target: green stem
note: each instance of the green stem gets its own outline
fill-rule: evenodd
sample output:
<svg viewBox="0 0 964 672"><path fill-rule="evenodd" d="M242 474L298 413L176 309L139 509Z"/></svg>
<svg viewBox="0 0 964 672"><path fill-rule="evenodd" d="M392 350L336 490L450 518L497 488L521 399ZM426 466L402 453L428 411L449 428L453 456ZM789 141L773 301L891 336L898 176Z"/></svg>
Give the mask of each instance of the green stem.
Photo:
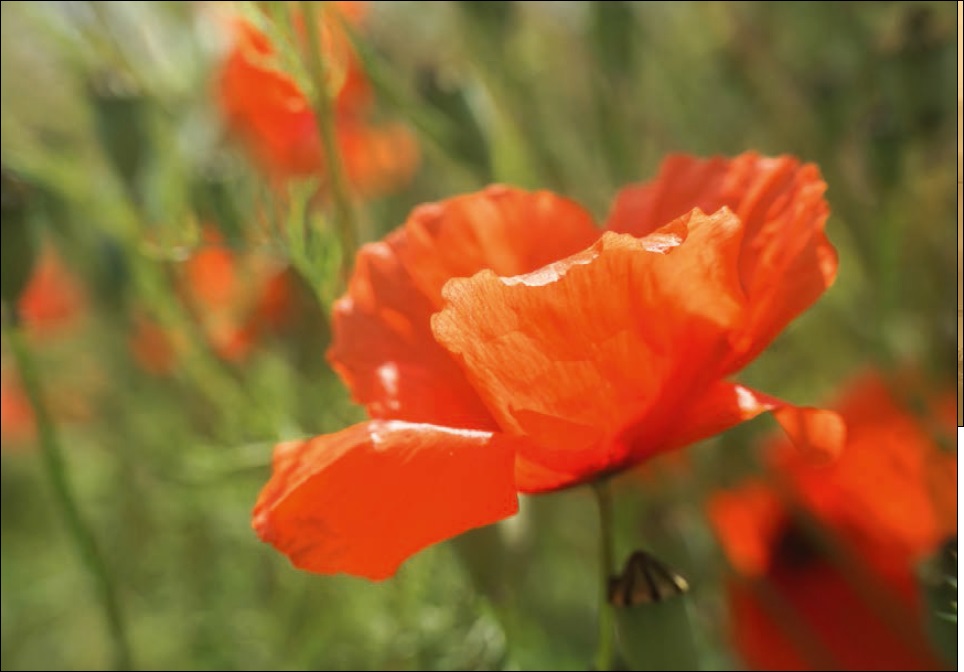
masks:
<svg viewBox="0 0 964 672"><path fill-rule="evenodd" d="M600 592L598 621L599 625L599 638L594 670L603 671L612 670L614 655L614 615L609 600L609 582L614 566L614 539L612 522L613 516L612 499L608 480L603 479L593 483L593 490L596 496L599 511L600 527Z"/></svg>
<svg viewBox="0 0 964 672"><path fill-rule="evenodd" d="M356 222L337 142L333 107L325 75L325 56L322 52L319 24L318 3L302 0L299 4L303 15L307 40L307 67L314 89L313 108L318 129L322 142L335 212L336 225L341 243L343 274L346 280L357 246Z"/></svg>
<svg viewBox="0 0 964 672"><path fill-rule="evenodd" d="M69 481L61 444L44 398L40 381L34 359L19 327L5 325L5 329L24 390L34 413L45 471L53 487L57 504L61 510L71 538L82 561L94 584L114 647L114 668L120 670L132 670L132 657L116 589L108 569L98 548L93 534L81 515L75 494Z"/></svg>

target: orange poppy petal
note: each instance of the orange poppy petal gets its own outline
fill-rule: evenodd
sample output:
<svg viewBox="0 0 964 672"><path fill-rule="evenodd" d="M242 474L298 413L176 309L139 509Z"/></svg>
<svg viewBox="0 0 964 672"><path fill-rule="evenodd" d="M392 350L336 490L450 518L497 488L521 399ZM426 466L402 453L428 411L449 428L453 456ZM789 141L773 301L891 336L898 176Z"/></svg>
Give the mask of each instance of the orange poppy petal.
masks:
<svg viewBox="0 0 964 672"><path fill-rule="evenodd" d="M394 421L369 421L329 435L279 444L275 450L272 477L263 489L253 511L253 526L261 538L288 556L297 568L329 574L342 572L375 580L391 577L403 561L421 549L475 527L488 524L515 514L518 506L513 474L514 441L497 434Z"/></svg>
<svg viewBox="0 0 964 672"><path fill-rule="evenodd" d="M649 414L628 423L619 436L619 440L629 446L639 462L658 453L681 447L723 432L736 425L754 418L764 412L771 412L791 440L811 458L830 459L839 455L846 440L846 427L840 415L830 410L796 406L738 384L720 380L711 384L706 391L693 396L685 407L660 424L660 418L667 414ZM653 440L654 435L660 437L659 443Z"/></svg>
<svg viewBox="0 0 964 672"><path fill-rule="evenodd" d="M397 185L408 181L413 177L419 162L419 148L415 137L409 129L401 124L389 124L376 126L354 121L343 120L338 125L337 138L348 179L359 191L368 194L382 193Z"/></svg>
<svg viewBox="0 0 964 672"><path fill-rule="evenodd" d="M324 173L326 164L316 121L308 99L294 78L282 70L271 42L250 22L236 18L231 22L235 43L220 71L217 83L217 98L228 128L266 172L280 180ZM367 119L372 102L372 92L360 64L336 19L323 21L321 26L332 83L338 89L334 101L336 136L350 185L364 195L379 193L411 178L418 164L419 152L414 136L405 128L397 124L382 126L370 124ZM357 23L364 13L363 5L344 3L335 7L350 21ZM299 27L302 22L299 14L295 22Z"/></svg>
<svg viewBox="0 0 964 672"><path fill-rule="evenodd" d="M29 280L18 300L18 311L21 319L34 338L50 337L66 333L72 325L77 322L86 309L87 296L77 278L68 270L52 245L47 244L43 248L36 262Z"/></svg>
<svg viewBox="0 0 964 672"><path fill-rule="evenodd" d="M770 158L749 152L732 159L718 157L703 159L676 154L665 160L655 181L626 188L617 196L608 221L608 230L643 236L697 206L708 213L727 206L745 223L745 233L740 262L740 273L749 301L747 324L733 339L734 351L727 366L728 374L737 371L758 355L786 325L813 303L834 282L837 266L836 253L823 232L829 209L824 194L826 186L817 167L788 156Z"/></svg>
<svg viewBox="0 0 964 672"><path fill-rule="evenodd" d="M218 101L229 128L245 144L247 149L264 168L280 177L307 175L319 169L321 164L321 149L314 117L306 98L293 78L278 69L271 44L264 35L248 22L238 19L234 24L236 43L222 67L217 84Z"/></svg>
<svg viewBox="0 0 964 672"><path fill-rule="evenodd" d="M768 569L782 528L787 522L788 512L773 488L760 481L752 481L735 490L718 492L710 498L707 508L708 518L731 565L738 571L746 575L755 577L764 575Z"/></svg>
<svg viewBox="0 0 964 672"><path fill-rule="evenodd" d="M870 373L855 380L835 407L847 423L847 444L839 459L825 468L814 468L785 447L775 446L770 458L771 468L783 478L803 504L845 537L854 540L854 546L880 574L889 578L892 583L903 582L909 595L915 587L910 567L929 553L957 529L957 452L941 450L930 432L936 428L951 434L954 424L927 426L924 419L932 406L925 403L918 412L911 412L877 373Z"/></svg>
<svg viewBox="0 0 964 672"><path fill-rule="evenodd" d="M19 376L12 370L4 368L0 373L0 444L17 443L26 443L32 441L36 435L36 428L33 408L20 383Z"/></svg>
<svg viewBox="0 0 964 672"><path fill-rule="evenodd" d="M490 415L450 355L435 342L429 327L430 314L441 304L441 287L451 277L468 276L486 267L512 273L526 272L584 247L598 236L589 215L574 203L546 192L531 193L500 186L417 208L402 228L387 237L385 241L364 246L358 255L347 294L336 303L333 320L333 342L328 357L359 402L374 416L476 429L494 429Z"/></svg>
<svg viewBox="0 0 964 672"><path fill-rule="evenodd" d="M391 242L414 282L436 307L442 307L441 289L450 278L469 277L487 268L502 277L527 273L582 250L601 235L589 214L575 202L546 191L531 192L495 184L481 191L416 208L406 223L402 235Z"/></svg>
<svg viewBox="0 0 964 672"><path fill-rule="evenodd" d="M608 232L589 249L526 275L501 278L490 270L445 285L446 307L433 317L433 332L440 343L460 359L469 377L502 427L512 434L529 436L536 445L520 449L520 457L567 476L571 485L603 471L623 467L631 456L625 444L609 441L627 420L648 414L662 424L648 440L659 445L669 424L661 420L679 413L694 395L716 377L719 358L727 352L727 337L742 316L742 296L736 264L741 232L740 222L725 210L708 216L697 211L642 239ZM525 492L560 487L558 481L543 481L536 470L527 468L518 485Z"/></svg>
<svg viewBox="0 0 964 672"><path fill-rule="evenodd" d="M347 294L335 303L332 321L333 339L327 358L351 391L354 399L365 406L371 417L389 418L473 429L491 429L495 427L488 412L452 358L436 343L429 330L431 303L415 286L388 243L380 242L364 246L359 252Z"/></svg>
<svg viewBox="0 0 964 672"><path fill-rule="evenodd" d="M187 290L203 309L216 309L220 306L228 305L234 302L238 286L237 273L234 255L225 247L215 245L198 250L184 264L184 280L187 284Z"/></svg>

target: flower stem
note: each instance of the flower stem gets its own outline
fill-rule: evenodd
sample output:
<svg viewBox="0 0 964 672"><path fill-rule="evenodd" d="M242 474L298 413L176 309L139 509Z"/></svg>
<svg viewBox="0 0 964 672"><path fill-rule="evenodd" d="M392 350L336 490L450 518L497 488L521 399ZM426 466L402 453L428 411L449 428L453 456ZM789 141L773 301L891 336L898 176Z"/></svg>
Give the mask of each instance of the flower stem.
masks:
<svg viewBox="0 0 964 672"><path fill-rule="evenodd" d="M335 211L335 219L341 245L343 274L346 280L357 246L356 222L342 163L335 130L334 110L325 75L325 56L322 52L318 8L322 3L303 0L298 3L303 13L307 43L307 66L314 90L313 105L316 122L322 143Z"/></svg>
<svg viewBox="0 0 964 672"><path fill-rule="evenodd" d="M57 504L60 509L74 545L86 570L93 580L114 648L114 668L120 670L132 670L132 657L115 585L95 541L95 537L81 515L75 494L70 484L59 438L44 399L40 380L33 357L20 328L5 325L5 330L25 393L34 413L45 472L53 488Z"/></svg>
<svg viewBox="0 0 964 672"><path fill-rule="evenodd" d="M614 632L613 611L608 598L609 582L614 566L614 538L612 526L613 511L611 492L607 479L595 481L592 486L598 503L600 526L600 592L598 621L599 625L599 637L594 670L603 671L612 670L614 654Z"/></svg>

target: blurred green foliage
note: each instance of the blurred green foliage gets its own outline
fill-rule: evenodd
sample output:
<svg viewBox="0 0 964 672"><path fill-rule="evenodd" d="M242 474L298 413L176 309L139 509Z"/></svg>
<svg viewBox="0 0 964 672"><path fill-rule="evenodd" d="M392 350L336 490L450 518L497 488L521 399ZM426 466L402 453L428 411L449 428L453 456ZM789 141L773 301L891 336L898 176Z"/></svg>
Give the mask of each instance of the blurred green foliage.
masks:
<svg viewBox="0 0 964 672"><path fill-rule="evenodd" d="M198 3L4 2L0 8L4 300L18 291L19 240L50 241L92 295L83 327L36 350L44 387L86 402L86 418L58 427L71 481L118 590L137 667L160 669L587 669L595 644L597 522L590 494L582 489L524 500L519 517L422 552L384 584L301 573L250 531L250 510L268 474L273 442L338 429L363 416L324 361L327 310L339 290L337 242L323 214L305 209L312 185L294 185L283 204L224 136L210 93L220 45ZM951 3L375 2L360 40L385 118L405 118L420 134L425 158L413 185L361 205L362 237L373 240L401 223L412 206L499 181L560 191L588 206L601 220L619 186L650 177L667 152L795 154L819 165L829 185L829 236L840 252L840 274L833 289L784 333L741 379L800 402L817 402L862 366L917 362L940 384L952 385L954 268L954 18ZM82 669L109 666L111 647L91 587L58 515L37 451L22 445L2 453L1 668L6 669ZM774 425L763 419L688 450L690 468L681 471L662 459L617 482L618 558L643 545L681 571L694 587L688 598L702 669L739 667L725 643L719 583L722 564L701 512L705 494L755 468L754 438ZM200 242L201 222L214 222L238 250L252 246L293 266L305 288L301 332L264 342L242 367L218 360L177 297L171 270ZM137 365L129 345L139 310L189 334L188 356L169 377L152 376ZM272 224L265 239L247 235L265 216ZM17 192L8 202L8 170Z"/></svg>

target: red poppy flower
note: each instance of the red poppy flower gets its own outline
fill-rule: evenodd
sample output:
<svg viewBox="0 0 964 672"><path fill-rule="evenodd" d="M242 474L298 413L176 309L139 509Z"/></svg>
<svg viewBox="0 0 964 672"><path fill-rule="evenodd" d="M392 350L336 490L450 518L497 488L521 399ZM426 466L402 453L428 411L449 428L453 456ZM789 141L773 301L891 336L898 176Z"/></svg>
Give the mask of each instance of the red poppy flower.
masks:
<svg viewBox="0 0 964 672"><path fill-rule="evenodd" d="M45 245L37 259L29 281L18 300L18 313L31 338L40 339L63 335L86 311L87 297L80 283L68 270L51 245Z"/></svg>
<svg viewBox="0 0 964 672"><path fill-rule="evenodd" d="M5 449L9 446L17 446L32 442L36 434L35 419L33 410L21 385L15 370L4 366L0 373L0 443Z"/></svg>
<svg viewBox="0 0 964 672"><path fill-rule="evenodd" d="M254 529L304 569L386 578L415 550L515 512L517 493L545 492L584 483L714 434L769 410L799 440L832 452L843 436L836 414L791 405L726 380L833 281L837 259L822 230L828 212L818 171L791 158L767 159L750 153L733 160L673 157L655 182L622 192L603 235L580 205L553 194L498 187L417 208L403 226L382 241L361 248L347 293L335 305L329 360L373 419L335 434L284 445L276 452L274 473L254 508Z"/></svg>
<svg viewBox="0 0 964 672"><path fill-rule="evenodd" d="M17 311L27 337L36 344L48 344L69 335L78 325L86 313L88 297L81 283L65 265L52 244L43 245L35 261L29 281L18 298ZM0 376L0 407L2 414L0 425L0 442L5 447L30 444L36 436L35 420L32 408L22 387L15 367L5 361ZM79 401L75 390L68 390L61 397L54 393L55 411L59 419L84 416L87 411Z"/></svg>
<svg viewBox="0 0 964 672"><path fill-rule="evenodd" d="M785 445L774 446L768 460L777 483L753 482L737 490L716 495L710 502L709 514L726 554L741 578L728 582L729 601L735 646L753 669L810 669L829 665L833 669L941 669L939 661L920 632L921 607L916 590L915 565L956 531L956 453L941 451L920 421L898 401L878 376L870 374L853 383L837 407L848 427L846 448L834 464L818 468L803 460ZM809 536L804 521L816 522L853 563L862 585ZM929 401L938 424L952 431L957 401L951 393ZM760 590L774 591L769 599Z"/></svg>
<svg viewBox="0 0 964 672"><path fill-rule="evenodd" d="M236 253L224 246L217 233L209 229L205 234L205 245L187 259L177 270L177 289L183 301L197 321L209 344L218 356L228 361L240 361L247 357L259 339L283 329L291 320L293 293L288 268L264 255ZM135 330L131 345L135 356L147 371L158 374L170 373L184 347L186 335L169 333L144 315L136 317Z"/></svg>
<svg viewBox="0 0 964 672"><path fill-rule="evenodd" d="M227 126L268 173L279 179L325 174L324 154L314 114L306 96L292 76L281 70L274 47L266 36L248 21L236 17L233 24L234 43L220 71L217 83L217 98ZM337 85L334 97L335 125L338 145L349 181L359 192L369 194L383 191L410 179L418 163L418 149L412 134L401 124L376 125L370 121L372 94L357 59L351 51L347 39L336 26L327 21L322 27L331 72ZM364 12L364 3L334 3L345 18L355 23L361 22Z"/></svg>

